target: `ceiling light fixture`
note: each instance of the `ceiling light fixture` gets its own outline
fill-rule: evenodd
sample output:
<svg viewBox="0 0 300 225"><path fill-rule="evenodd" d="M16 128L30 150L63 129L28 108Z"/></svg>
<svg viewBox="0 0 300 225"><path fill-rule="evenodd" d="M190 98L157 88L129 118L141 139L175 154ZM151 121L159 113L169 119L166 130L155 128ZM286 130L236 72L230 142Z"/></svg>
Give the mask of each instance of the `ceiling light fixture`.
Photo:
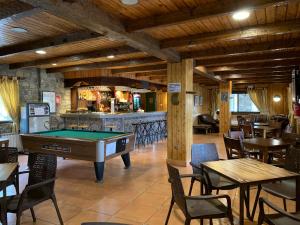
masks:
<svg viewBox="0 0 300 225"><path fill-rule="evenodd" d="M42 50L37 50L35 51L37 54L44 55L46 54L46 51Z"/></svg>
<svg viewBox="0 0 300 225"><path fill-rule="evenodd" d="M10 29L12 32L19 33L26 33L29 31L27 29L19 27L13 27Z"/></svg>
<svg viewBox="0 0 300 225"><path fill-rule="evenodd" d="M232 17L233 17L234 20L238 20L238 21L247 19L250 15L250 11L248 10L241 10L236 12L235 12Z"/></svg>
<svg viewBox="0 0 300 225"><path fill-rule="evenodd" d="M121 3L125 5L134 5L138 4L139 0L121 0Z"/></svg>
<svg viewBox="0 0 300 225"><path fill-rule="evenodd" d="M52 63L52 66L57 66L57 63Z"/></svg>
<svg viewBox="0 0 300 225"><path fill-rule="evenodd" d="M277 95L276 95L273 97L273 101L276 102L280 102L281 101L281 97Z"/></svg>
<svg viewBox="0 0 300 225"><path fill-rule="evenodd" d="M108 55L107 57L108 59L112 59L116 57L113 55Z"/></svg>

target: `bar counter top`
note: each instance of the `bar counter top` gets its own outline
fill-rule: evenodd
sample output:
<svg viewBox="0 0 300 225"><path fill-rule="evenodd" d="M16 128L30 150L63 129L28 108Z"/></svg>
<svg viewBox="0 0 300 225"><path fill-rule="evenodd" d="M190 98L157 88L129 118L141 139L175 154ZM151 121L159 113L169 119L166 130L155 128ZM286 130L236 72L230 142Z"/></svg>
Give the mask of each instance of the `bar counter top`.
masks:
<svg viewBox="0 0 300 225"><path fill-rule="evenodd" d="M162 120L166 120L167 112L158 111L156 112L145 112L117 113L112 114L110 113L93 112L81 113L69 113L61 114L60 116L64 121L64 127L67 129L83 129L99 131L104 130L110 128L114 131L133 132L134 128L133 128L132 124L143 122L157 121Z"/></svg>

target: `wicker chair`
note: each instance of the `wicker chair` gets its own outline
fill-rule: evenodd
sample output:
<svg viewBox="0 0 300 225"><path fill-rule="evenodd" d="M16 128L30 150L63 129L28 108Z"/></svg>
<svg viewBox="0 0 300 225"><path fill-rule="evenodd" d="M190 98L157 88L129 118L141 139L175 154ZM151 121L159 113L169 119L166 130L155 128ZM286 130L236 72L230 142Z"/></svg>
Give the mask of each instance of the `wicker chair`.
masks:
<svg viewBox="0 0 300 225"><path fill-rule="evenodd" d="M231 181L213 172L203 170L200 163L212 161L216 161L220 160L218 154L216 146L213 142L208 144L193 144L191 152L191 160L190 164L191 164L193 170L193 174L202 176L193 176L191 179L191 183L189 191L189 196L191 195L193 187L195 181L201 182L201 194L203 194L203 185L205 186L206 194L211 194L213 190L216 190L218 195L219 190L230 190L238 187L237 185Z"/></svg>
<svg viewBox="0 0 300 225"><path fill-rule="evenodd" d="M212 219L217 218L223 218L227 217L229 220L231 225L233 225L233 219L231 207L231 201L229 195L220 195L214 196L210 195L202 196L185 196L185 195L181 179L184 176L180 176L179 170L169 164L167 164L169 175L169 180L171 184L172 192L172 197L170 206L168 214L166 220L165 225L169 224L168 223L169 219L174 203L176 203L186 217L185 221L185 225L190 225L192 219L200 219L203 225L203 219L209 219L212 225ZM217 199L226 199L227 203L227 207L221 202Z"/></svg>
<svg viewBox="0 0 300 225"><path fill-rule="evenodd" d="M262 198L260 198L260 213L258 221L258 225L262 225L264 222L270 225L300 225L300 212L293 213L289 213L279 208L267 200ZM265 214L264 205L265 204L266 205L276 212L275 214Z"/></svg>
<svg viewBox="0 0 300 225"><path fill-rule="evenodd" d="M0 163L18 163L18 150L17 148L7 147L0 147ZM16 193L19 194L19 181L18 170L16 174L15 173L12 180L8 182L8 185L6 186L14 185L15 189L16 189Z"/></svg>
<svg viewBox="0 0 300 225"><path fill-rule="evenodd" d="M286 210L287 210L286 200L290 200L295 201L296 199L296 183L294 179L290 179L292 180L284 180L279 182L271 183L260 185L258 187L257 193L253 208L253 216L254 218L255 211L260 194L261 190L263 190L268 193L280 198L282 198L285 211ZM298 148L291 148L288 152L286 156L284 168L290 171L298 173L300 172L300 147L296 147Z"/></svg>
<svg viewBox="0 0 300 225"><path fill-rule="evenodd" d="M54 192L55 179L56 173L57 163L57 159L55 155L39 154L34 153L30 153L28 159L29 175L28 179L28 183L23 192L19 195L8 197L7 202L7 212L14 213L16 214L16 225L20 225L20 218L24 210L30 209L32 217L34 222L36 221L35 213L34 212L33 207L43 202L51 199L54 205L61 225L63 225L63 223L57 204L56 198Z"/></svg>

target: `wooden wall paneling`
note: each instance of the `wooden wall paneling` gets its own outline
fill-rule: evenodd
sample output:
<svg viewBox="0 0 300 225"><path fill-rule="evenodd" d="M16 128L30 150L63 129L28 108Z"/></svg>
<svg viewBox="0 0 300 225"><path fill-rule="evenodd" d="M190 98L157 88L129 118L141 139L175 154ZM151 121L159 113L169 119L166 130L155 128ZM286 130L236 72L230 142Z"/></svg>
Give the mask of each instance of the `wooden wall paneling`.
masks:
<svg viewBox="0 0 300 225"><path fill-rule="evenodd" d="M159 90L156 92L157 106L157 111L167 111L167 92L161 91L163 90Z"/></svg>
<svg viewBox="0 0 300 225"><path fill-rule="evenodd" d="M288 84L272 84L274 85L269 85L268 90L268 101L270 113L271 115L278 114L283 114L288 115L289 111L288 106L288 95L287 90ZM277 95L281 97L281 101L279 102L275 102L274 103L273 98L276 94Z"/></svg>
<svg viewBox="0 0 300 225"><path fill-rule="evenodd" d="M193 59L188 59L178 63L168 63L168 83L181 83L181 91L182 92L178 93L179 102L177 105L172 103L172 94L168 92L168 139L167 146L168 152L167 157L167 161L178 166L186 166L190 159L190 155L192 140L192 118L193 98L193 94L185 93L193 91Z"/></svg>
<svg viewBox="0 0 300 225"><path fill-rule="evenodd" d="M231 122L230 102L230 96L232 92L232 81L230 81L226 82L220 83L220 105L219 124L220 134L226 133L230 128Z"/></svg>

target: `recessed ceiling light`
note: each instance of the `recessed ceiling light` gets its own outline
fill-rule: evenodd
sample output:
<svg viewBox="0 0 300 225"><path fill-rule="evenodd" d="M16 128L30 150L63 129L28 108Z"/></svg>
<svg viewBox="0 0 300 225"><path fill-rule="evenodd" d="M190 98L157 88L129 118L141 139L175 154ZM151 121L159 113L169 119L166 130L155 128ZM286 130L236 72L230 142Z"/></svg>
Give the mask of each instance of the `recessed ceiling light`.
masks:
<svg viewBox="0 0 300 225"><path fill-rule="evenodd" d="M236 12L235 12L232 17L234 18L232 19L239 20L243 20L247 19L250 15L250 11L248 10L241 10Z"/></svg>
<svg viewBox="0 0 300 225"><path fill-rule="evenodd" d="M19 33L26 33L29 31L27 29L19 27L13 27L10 29L12 32Z"/></svg>
<svg viewBox="0 0 300 225"><path fill-rule="evenodd" d="M121 0L121 4L122 3L125 5L134 5L138 4L139 1L137 0Z"/></svg>
<svg viewBox="0 0 300 225"><path fill-rule="evenodd" d="M57 63L52 63L52 66L57 66Z"/></svg>
<svg viewBox="0 0 300 225"><path fill-rule="evenodd" d="M38 54L42 55L46 54L46 51L42 50L36 50L35 52Z"/></svg>
<svg viewBox="0 0 300 225"><path fill-rule="evenodd" d="M106 57L109 59L112 59L116 57L114 55L110 55Z"/></svg>

